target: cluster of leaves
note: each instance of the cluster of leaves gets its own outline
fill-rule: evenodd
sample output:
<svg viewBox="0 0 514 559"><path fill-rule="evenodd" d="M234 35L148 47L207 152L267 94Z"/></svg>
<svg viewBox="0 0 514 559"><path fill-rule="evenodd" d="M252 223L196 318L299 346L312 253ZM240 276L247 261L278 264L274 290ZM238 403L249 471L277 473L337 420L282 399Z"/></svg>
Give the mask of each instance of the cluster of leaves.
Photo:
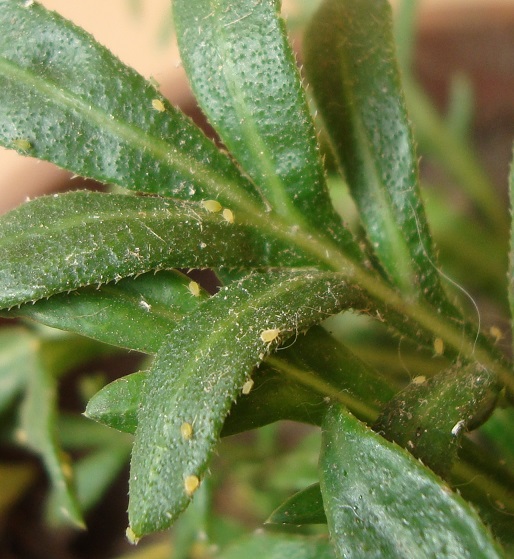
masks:
<svg viewBox="0 0 514 559"><path fill-rule="evenodd" d="M112 345L152 355L147 370L124 377L104 387L88 402L87 416L134 437L132 449L128 535L133 540L170 526L189 504L205 478L219 438L288 418L323 427L318 481L285 503L269 519L275 524L328 524L330 539L279 534L251 538L226 553L225 558L260 554L264 557L501 557L504 553L471 504L445 484L461 485L505 546L513 545L508 515L514 510L512 473L494 463L464 433L481 425L514 385L511 368L494 344L463 316L443 285L420 193L417 158L396 61L390 8L386 0L325 0L313 19L305 38L306 71L336 157L356 204L361 228L353 234L334 209L307 100L276 0L174 0L174 19L183 63L198 101L231 156L220 150L136 72L124 66L87 34L34 2L0 0L0 143L26 154L53 162L77 174L124 188L123 193L75 192L39 198L12 211L0 220L0 305L5 316L28 318L87 338L21 329L2 334L7 364L1 406L5 410L19 392L25 393L18 439L43 456L54 487L55 512L81 525L81 506L91 505L128 454L129 439L109 452L113 440L94 424L69 420L64 428L94 442L95 467L109 475L91 476L86 458L73 479L65 474L55 431L56 378L65 369ZM328 317L349 310L379 319L426 355L444 356L448 367L428 380L420 375L403 390L320 326ZM500 204L475 184L470 182L470 194L500 237L507 229ZM175 268L212 268L224 285L212 297ZM496 414L488 424L492 440L510 419ZM409 81L419 104L424 101Z"/></svg>

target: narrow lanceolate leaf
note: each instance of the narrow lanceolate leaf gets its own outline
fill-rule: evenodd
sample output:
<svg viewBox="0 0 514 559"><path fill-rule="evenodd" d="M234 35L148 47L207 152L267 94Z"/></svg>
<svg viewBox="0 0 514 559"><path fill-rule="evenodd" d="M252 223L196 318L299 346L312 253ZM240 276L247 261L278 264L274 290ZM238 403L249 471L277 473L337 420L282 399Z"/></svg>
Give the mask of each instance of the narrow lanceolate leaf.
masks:
<svg viewBox="0 0 514 559"><path fill-rule="evenodd" d="M38 341L35 335L24 328L12 328L4 328L0 333L0 414L2 414L24 387L30 375L32 362L26 358L30 355L38 345Z"/></svg>
<svg viewBox="0 0 514 559"><path fill-rule="evenodd" d="M105 386L94 395L88 402L84 415L93 420L123 432L134 434L137 428L138 420L137 414L141 401L144 384L148 373L144 371L140 371L117 379Z"/></svg>
<svg viewBox="0 0 514 559"><path fill-rule="evenodd" d="M52 499L55 504L56 520L62 523L72 524L77 527L84 527L83 519L73 487L71 469L62 451L58 442L56 421L57 417L57 391L56 380L46 363L48 349L43 346L35 348L25 357L31 368L28 379L26 393L21 408L21 424L17 434L18 441L40 455L46 469L52 485Z"/></svg>
<svg viewBox="0 0 514 559"><path fill-rule="evenodd" d="M360 290L347 286L341 274L318 272L285 272L274 274L257 274L225 288L201 305L196 312L190 313L172 332L157 355L144 385L131 467L129 514L131 527L136 537L167 527L187 505L206 471L209 459L219 436L226 414L253 369L273 347L338 311L362 303Z"/></svg>
<svg viewBox="0 0 514 559"><path fill-rule="evenodd" d="M327 520L319 483L316 483L293 495L275 510L268 519L266 523L273 524L301 525L304 524L326 524Z"/></svg>
<svg viewBox="0 0 514 559"><path fill-rule="evenodd" d="M236 544L227 548L219 557L219 559L240 559L243 557L247 557L263 559L335 559L335 555L332 547L328 540L324 537L312 537L300 536L289 534L280 534L261 532L262 533L255 532L255 533Z"/></svg>
<svg viewBox="0 0 514 559"><path fill-rule="evenodd" d="M494 408L497 398L499 387L493 374L480 364L458 365L442 372L428 380L414 381L385 406L374 428L380 434L406 448L426 465L444 477L448 475L457 455L457 451L464 433L477 427L486 420Z"/></svg>
<svg viewBox="0 0 514 559"><path fill-rule="evenodd" d="M405 107L395 56L390 7L387 0L325 0L315 17L306 36L305 59L307 73L336 154L357 204L368 236L381 264L391 280L407 295L427 299L438 307L445 304L446 299L441 287L431 240L419 192L417 158Z"/></svg>
<svg viewBox="0 0 514 559"><path fill-rule="evenodd" d="M202 108L222 138L225 144L267 199L272 209L294 225L319 230L339 239L355 257L360 253L332 207L325 182L324 173L314 129L293 52L288 42L284 23L279 16L279 3L274 0L203 0L192 2L188 0L175 0L173 7L178 40L182 59L193 89Z"/></svg>
<svg viewBox="0 0 514 559"><path fill-rule="evenodd" d="M501 558L503 554L472 508L457 494L452 492L439 478L403 449L376 434L338 405L328 411L323 427L320 463L320 481L330 533L339 558L343 558L425 557L474 559L483 558Z"/></svg>
<svg viewBox="0 0 514 559"><path fill-rule="evenodd" d="M345 405L362 420L374 421L378 415L378 410L395 395L380 375L360 360L319 326L314 326L304 335L300 335L290 347L283 348L277 355L269 356L252 374L252 378L238 397L224 423L221 435L226 436L257 428L279 420L285 419L320 425L329 401L336 401ZM135 433L137 425L137 414L145 378L149 373L137 372L118 379L105 386L90 399L85 414L92 419L124 432Z"/></svg>
<svg viewBox="0 0 514 559"><path fill-rule="evenodd" d="M154 269L181 267L250 266L248 267L288 264L297 265L307 261L304 257L297 258L287 242L266 242L260 233L241 224L228 222L218 213L208 212L201 203L184 202L156 197L139 197L78 191L36 199L6 214L0 221L0 308L6 308L91 284L101 284Z"/></svg>
<svg viewBox="0 0 514 559"><path fill-rule="evenodd" d="M112 282L99 288L90 286L67 293L58 294L46 299L41 299L33 304L29 303L2 313L5 317L25 317L50 326L93 338L99 341L117 346L152 354L157 352L169 332L184 315L195 308L207 297L207 293L199 288L195 291L197 284L190 290L191 280L179 272L173 271L148 272L136 278L126 278L116 283Z"/></svg>
<svg viewBox="0 0 514 559"><path fill-rule="evenodd" d="M85 32L39 4L20 0L0 0L0 144L15 149L24 154L51 161L79 175L137 190L190 199L217 198L231 208L244 206L252 200L261 206L260 199L248 180L244 179L234 165L191 122L175 109L141 76L123 64Z"/></svg>

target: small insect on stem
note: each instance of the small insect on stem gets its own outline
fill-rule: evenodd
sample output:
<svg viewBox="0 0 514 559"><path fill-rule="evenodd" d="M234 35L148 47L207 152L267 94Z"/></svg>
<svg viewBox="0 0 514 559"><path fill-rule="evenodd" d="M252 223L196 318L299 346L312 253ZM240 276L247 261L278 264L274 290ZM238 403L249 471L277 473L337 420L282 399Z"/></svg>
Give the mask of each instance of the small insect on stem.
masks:
<svg viewBox="0 0 514 559"><path fill-rule="evenodd" d="M270 343L277 339L280 334L280 329L276 328L272 329L267 329L262 331L260 335L261 340L266 343Z"/></svg>
<svg viewBox="0 0 514 559"><path fill-rule="evenodd" d="M193 296L196 297L200 296L200 285L195 281L190 281L190 283L188 285L188 289Z"/></svg>
<svg viewBox="0 0 514 559"><path fill-rule="evenodd" d="M163 112L166 110L163 102L159 99L153 99L152 101L152 105L153 109L159 112Z"/></svg>
<svg viewBox="0 0 514 559"><path fill-rule="evenodd" d="M208 211L208 212L215 213L220 212L222 209L222 205L216 200L205 200L201 202L204 209Z"/></svg>
<svg viewBox="0 0 514 559"><path fill-rule="evenodd" d="M181 435L183 439L187 441L191 439L193 435L193 428L191 424L187 422L183 422L180 428Z"/></svg>
<svg viewBox="0 0 514 559"><path fill-rule="evenodd" d="M242 389L242 394L244 395L248 395L251 391L253 387L254 383L253 379L250 379L244 383Z"/></svg>
<svg viewBox="0 0 514 559"><path fill-rule="evenodd" d="M234 223L234 215L232 211L230 209L226 208L222 210L222 216L226 222L231 224Z"/></svg>
<svg viewBox="0 0 514 559"><path fill-rule="evenodd" d="M199 488L200 482L199 478L195 475L188 475L184 480L184 486L186 494L191 497L196 491Z"/></svg>
<svg viewBox="0 0 514 559"><path fill-rule="evenodd" d="M444 341L440 338L435 338L434 341L433 345L434 351L436 356L442 356L444 352Z"/></svg>

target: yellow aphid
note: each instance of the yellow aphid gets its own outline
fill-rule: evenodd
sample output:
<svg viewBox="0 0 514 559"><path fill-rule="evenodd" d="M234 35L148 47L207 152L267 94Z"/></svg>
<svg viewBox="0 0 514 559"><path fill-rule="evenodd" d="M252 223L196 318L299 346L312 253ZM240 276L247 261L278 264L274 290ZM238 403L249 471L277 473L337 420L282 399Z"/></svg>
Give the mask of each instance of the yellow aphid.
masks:
<svg viewBox="0 0 514 559"><path fill-rule="evenodd" d="M198 297L200 294L200 285L195 281L190 281L190 283L188 285L188 289L193 296Z"/></svg>
<svg viewBox="0 0 514 559"><path fill-rule="evenodd" d="M436 356L442 356L444 352L444 343L442 339L440 338L435 338L434 341L433 345L434 351Z"/></svg>
<svg viewBox="0 0 514 559"><path fill-rule="evenodd" d="M195 475L190 475L186 477L184 481L184 485L185 491L188 496L192 496L198 488L200 484L200 482L199 478Z"/></svg>
<svg viewBox="0 0 514 559"><path fill-rule="evenodd" d="M417 376L411 381L415 384L420 385L425 383L427 379L426 378L424 375L420 375L418 376Z"/></svg>
<svg viewBox="0 0 514 559"><path fill-rule="evenodd" d="M274 328L275 329L270 329L264 330L261 332L260 337L263 342L270 343L277 339L280 333L280 329Z"/></svg>
<svg viewBox="0 0 514 559"><path fill-rule="evenodd" d="M226 208L224 209L223 210L222 215L226 222L230 223L234 223L234 215L232 211L230 209Z"/></svg>
<svg viewBox="0 0 514 559"><path fill-rule="evenodd" d="M245 382L242 388L242 394L244 395L248 395L253 387L254 383L255 382L251 379L249 379L249 380Z"/></svg>
<svg viewBox="0 0 514 559"><path fill-rule="evenodd" d="M165 111L165 107L163 103L160 99L153 99L152 102L152 108L159 112L163 112Z"/></svg>
<svg viewBox="0 0 514 559"><path fill-rule="evenodd" d="M184 440L189 440L192 438L193 434L193 428L191 424L187 422L183 422L180 428L181 435Z"/></svg>
<svg viewBox="0 0 514 559"><path fill-rule="evenodd" d="M212 213L216 213L222 211L222 207L220 203L216 200L203 200L202 204L205 210Z"/></svg>
<svg viewBox="0 0 514 559"><path fill-rule="evenodd" d="M495 343L497 343L503 339L503 334L499 327L493 326L491 326L489 331L491 335L494 339Z"/></svg>
<svg viewBox="0 0 514 559"><path fill-rule="evenodd" d="M136 535L130 526L126 530L126 537L130 544L135 545L139 542L140 538L136 536Z"/></svg>
<svg viewBox="0 0 514 559"><path fill-rule="evenodd" d="M27 152L27 151L31 150L32 146L31 142L27 139L20 138L18 139L13 140L13 144L15 148L21 151Z"/></svg>

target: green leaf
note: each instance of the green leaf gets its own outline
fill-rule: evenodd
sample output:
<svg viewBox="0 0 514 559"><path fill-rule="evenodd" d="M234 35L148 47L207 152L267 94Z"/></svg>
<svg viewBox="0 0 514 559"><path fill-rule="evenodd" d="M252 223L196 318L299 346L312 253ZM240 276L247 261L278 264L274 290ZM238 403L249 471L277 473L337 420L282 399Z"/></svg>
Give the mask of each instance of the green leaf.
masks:
<svg viewBox="0 0 514 559"><path fill-rule="evenodd" d="M493 410L497 399L499 387L493 374L480 364L455 365L428 380L422 378L411 383L386 405L374 427L377 432L407 449L427 466L443 477L447 477L457 455L457 451L464 433L474 429L484 422Z"/></svg>
<svg viewBox="0 0 514 559"><path fill-rule="evenodd" d="M22 390L28 379L32 369L32 361L26 357L32 353L38 344L37 338L25 328L12 327L10 328L4 328L0 333L0 415L11 404L14 399Z"/></svg>
<svg viewBox="0 0 514 559"><path fill-rule="evenodd" d="M289 534L275 534L263 532L254 534L245 538L245 539L229 548L220 555L220 559L240 559L243 557L258 557L261 559L336 559L332 547L326 538L320 537L313 537L297 536Z"/></svg>
<svg viewBox="0 0 514 559"><path fill-rule="evenodd" d="M227 147L261 191L273 210L297 227L320 231L332 240L335 236L353 256L358 259L360 252L331 205L314 128L294 55L288 42L284 23L279 16L279 3L274 0L255 1L251 0L176 0L173 4L177 34L182 60L197 100Z"/></svg>
<svg viewBox="0 0 514 559"><path fill-rule="evenodd" d="M112 445L109 447L93 451L87 456L77 461L74 465L74 476L78 500L83 511L88 511L98 503L116 478L122 468L128 463L131 445Z"/></svg>
<svg viewBox="0 0 514 559"><path fill-rule="evenodd" d="M0 307L9 307L91 284L101 284L154 269L181 267L237 266L300 265L306 261L287 241L268 244L260 233L238 223L227 223L221 215L207 211L201 204L153 197L140 197L79 191L36 199L6 214L0 221L0 258L2 262L0 273Z"/></svg>
<svg viewBox="0 0 514 559"><path fill-rule="evenodd" d="M136 432L138 421L137 414L141 401L144 384L148 373L143 371L122 377L108 384L95 394L88 403L85 412L86 417L103 424L123 432L134 434Z"/></svg>
<svg viewBox="0 0 514 559"><path fill-rule="evenodd" d="M111 282L98 289L92 286L79 289L70 293L57 294L48 299L39 300L33 304L26 304L2 314L9 317L26 317L47 325L93 338L102 342L151 354L156 352L173 326L207 297L206 291L200 290L196 297L188 290L189 278L176 271L161 271L157 273L147 273L135 278L126 278L117 283Z"/></svg>
<svg viewBox="0 0 514 559"><path fill-rule="evenodd" d="M336 404L326 415L322 433L322 449L320 459L320 482L331 536L339 558L427 557L448 558L498 558L504 556L474 511L458 494L454 493L434 474L403 449L379 436Z"/></svg>
<svg viewBox="0 0 514 559"><path fill-rule="evenodd" d="M273 512L266 522L270 524L303 525L304 524L326 524L327 520L325 512L319 483L316 483L295 494L288 499Z"/></svg>
<svg viewBox="0 0 514 559"><path fill-rule="evenodd" d="M145 382L138 417L138 425L131 464L129 518L135 537L169 526L191 500L191 495L203 476L231 404L243 386L252 370L273 347L322 320L328 315L362 302L360 289L347 286L340 274L314 271L255 275L224 288L189 315L173 330L156 357L152 369Z"/></svg>
<svg viewBox="0 0 514 559"><path fill-rule="evenodd" d="M396 60L392 30L391 9L387 0L326 0L315 16L305 39L305 61L307 74L312 85L315 98L329 133L339 162L343 169L369 238L382 266L391 280L407 295L426 299L454 315L441 287L434 253L419 192L417 158L405 106Z"/></svg>
<svg viewBox="0 0 514 559"><path fill-rule="evenodd" d="M24 0L0 0L0 143L28 155L53 162L79 175L137 190L188 199L216 198L233 209L246 205L263 207L259 196L249 181L243 178L233 163L182 114L171 106L143 77L124 65L89 35L66 20L35 2L29 6Z"/></svg>
<svg viewBox="0 0 514 559"><path fill-rule="evenodd" d="M68 460L59 446L56 426L57 410L57 391L56 380L51 368L47 366L47 353L51 351L50 347L41 346L24 357L31 368L28 380L26 392L21 408L21 424L17 434L18 441L39 454L44 463L52 485L52 498L55 503L56 520L76 527L85 528L84 523L73 486L71 476L71 471Z"/></svg>

